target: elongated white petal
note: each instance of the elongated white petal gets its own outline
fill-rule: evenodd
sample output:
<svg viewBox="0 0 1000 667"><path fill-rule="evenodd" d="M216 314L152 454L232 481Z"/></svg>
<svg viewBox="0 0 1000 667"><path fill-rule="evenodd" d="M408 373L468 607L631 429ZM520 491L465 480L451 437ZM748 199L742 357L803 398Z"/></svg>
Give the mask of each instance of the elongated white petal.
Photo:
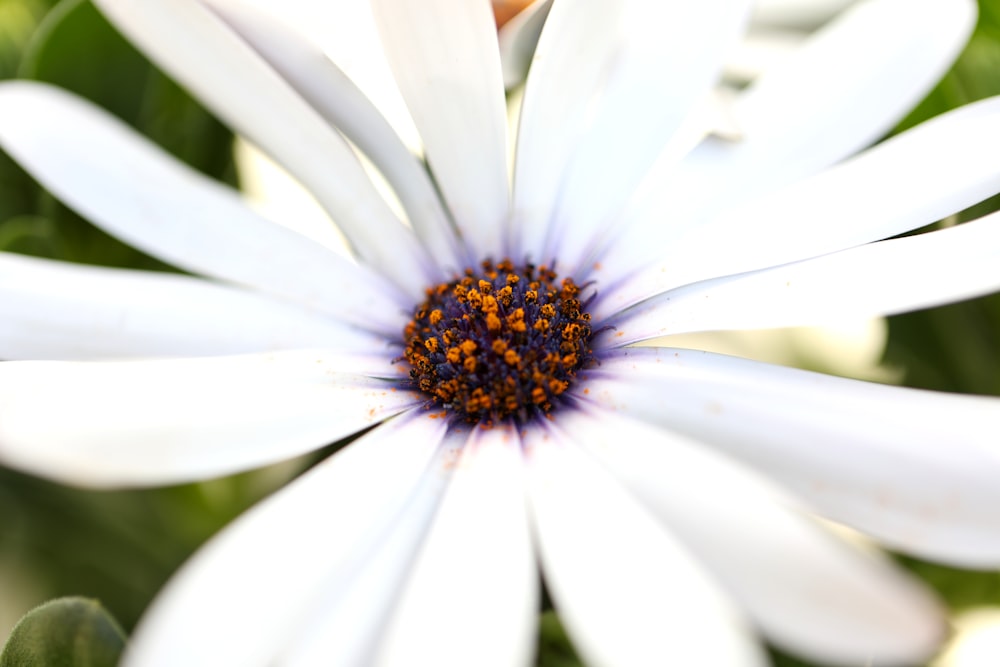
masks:
<svg viewBox="0 0 1000 667"><path fill-rule="evenodd" d="M506 115L496 30L488 3L431 0L415 3L405 0L373 0L372 5L386 54L425 146L427 160L457 226L477 257L499 253L509 210L506 158Z"/></svg>
<svg viewBox="0 0 1000 667"><path fill-rule="evenodd" d="M739 98L733 113L744 133L740 141L706 143L706 153L716 148L720 155L705 157L707 162L725 161L721 172L713 168L710 200L716 210L746 194L780 185L834 163L869 144L891 128L947 71L971 32L976 20L976 3L963 0L929 0L918 4L901 0L870 0L855 5L815 36L780 68L768 72ZM905 18L905 30L899 25Z"/></svg>
<svg viewBox="0 0 1000 667"><path fill-rule="evenodd" d="M557 257L561 264L575 268L600 237L615 233L613 221L656 159L665 151L677 159L694 144L682 127L713 88L727 54L739 36L750 4L749 0L703 0L697 3L679 3L626 0L614 52L602 65L602 88L587 112L591 118L562 175L551 218L548 241L541 258ZM557 90L543 92L542 105ZM699 137L703 131L699 124L694 129Z"/></svg>
<svg viewBox="0 0 1000 667"><path fill-rule="evenodd" d="M1000 560L1000 487L995 483L1000 467L1000 452L995 435L1000 427L1000 399L954 395L866 383L701 352L663 348L631 348L606 356L588 384L589 396L609 410L620 412L692 437L753 466L796 493L821 514L871 534L890 547L923 557L967 567L995 567Z"/></svg>
<svg viewBox="0 0 1000 667"><path fill-rule="evenodd" d="M407 149L382 115L361 91L322 51L285 25L280 19L233 0L208 0L209 4L327 121L340 130L371 159L394 188L415 229L438 264L456 272L464 267L464 258L459 259L457 241L438 196L422 163Z"/></svg>
<svg viewBox="0 0 1000 667"><path fill-rule="evenodd" d="M327 445L423 401L420 396L394 388L394 382L341 373L321 350L243 356L143 361L86 362L17 361L0 364L0 458L6 465L71 484L94 486L156 485L203 479L279 461Z"/></svg>
<svg viewBox="0 0 1000 667"><path fill-rule="evenodd" d="M564 174L575 147L586 127L588 102L599 89L603 63L607 62L618 42L618 28L624 12L623 2L602 0L578 0L574 2L555 2L549 12L536 48L521 107L513 179L513 207L512 252L517 258L527 257L536 262L544 261L542 251Z"/></svg>
<svg viewBox="0 0 1000 667"><path fill-rule="evenodd" d="M294 174L316 197L344 232L359 256L404 289L412 289L415 275L425 279L437 278L411 230L401 225L374 187L347 143L244 42L204 5L196 0L98 0L97 6L143 53L195 94L211 110Z"/></svg>
<svg viewBox="0 0 1000 667"><path fill-rule="evenodd" d="M440 505L441 498L451 477L451 469L467 439L467 434L451 431L444 438L427 470L407 499L405 507L373 546L370 554L357 559L348 567L340 567L316 582L309 608L300 614L300 625L286 643L285 651L272 663L290 667L318 665L369 665L373 663L393 606L397 601ZM433 424L416 424L405 433L410 442L425 438L424 432L434 428ZM416 413L414 420L432 421L426 413Z"/></svg>
<svg viewBox="0 0 1000 667"><path fill-rule="evenodd" d="M442 474L434 459L444 430L442 421L428 420L423 412L416 412L383 425L319 465L235 521L197 553L169 583L142 620L127 649L123 664L129 667L239 665L249 667L273 666L275 657L304 621L324 582L356 572L382 543L394 522L408 513L408 503L423 504L427 497L415 497L415 493L433 495L439 492L435 485L420 485L423 476Z"/></svg>
<svg viewBox="0 0 1000 667"><path fill-rule="evenodd" d="M396 84L380 42L370 3L338 0L330 2L317 2L313 0L283 0L280 5L271 0L241 0L240 4L256 7L264 11L274 13L280 11L281 20L307 40L317 45L364 93L376 106L408 147L416 154L422 154L422 144Z"/></svg>
<svg viewBox="0 0 1000 667"><path fill-rule="evenodd" d="M771 640L794 652L820 661L841 664L914 664L924 661L942 638L944 625L940 608L925 590L893 568L887 560L834 537L804 515L797 503L753 471L695 441L605 411L581 411L559 420L560 426L619 477L642 502L663 520L721 582Z"/></svg>
<svg viewBox="0 0 1000 667"><path fill-rule="evenodd" d="M345 353L338 367L343 371L393 376L400 374L388 360L395 354L381 338L340 324L329 317L243 290L185 276L77 265L0 252L0 359L99 359L160 356L198 356L262 352L293 348L330 347Z"/></svg>
<svg viewBox="0 0 1000 667"><path fill-rule="evenodd" d="M599 310L608 311L681 284L796 261L900 234L963 210L1000 190L1000 166L995 158L1000 149L1000 98L991 98L942 115L870 149L841 164L749 204L735 208L704 223L660 250L662 259L604 294L607 301Z"/></svg>
<svg viewBox="0 0 1000 667"><path fill-rule="evenodd" d="M505 88L509 89L522 82L531 62L543 26L552 4L552 0L534 0L498 29L498 40Z"/></svg>
<svg viewBox="0 0 1000 667"><path fill-rule="evenodd" d="M538 576L533 557L522 480L521 442L514 428L504 426L488 430L474 429L457 462L450 485L388 629L377 664L392 665L526 665L531 663L538 603Z"/></svg>
<svg viewBox="0 0 1000 667"><path fill-rule="evenodd" d="M761 653L739 614L687 550L620 486L570 442L569 436L535 429L525 436L531 504L547 587L575 645L589 665L688 664L727 665L763 665Z"/></svg>
<svg viewBox="0 0 1000 667"><path fill-rule="evenodd" d="M193 171L96 107L56 88L29 82L11 82L0 87L0 144L46 187L73 208L103 228L135 246L186 269L271 292L326 311L358 325L386 331L398 331L405 320L406 297L375 273L352 264L320 245L252 213L235 192Z"/></svg>
<svg viewBox="0 0 1000 667"><path fill-rule="evenodd" d="M813 173L856 152L888 131L942 76L962 48L975 23L976 3L966 0L931 0L915 3L904 0L868 0L855 5L805 42L801 50L767 73L739 97L730 113L742 131L737 141L710 138L693 151L648 202L628 233L611 238L619 248L645 244L654 254L704 217ZM603 261L609 269L617 259L611 251Z"/></svg>
<svg viewBox="0 0 1000 667"><path fill-rule="evenodd" d="M233 155L239 183L239 189L248 204L263 216L325 246L335 252L347 257L351 256L350 244L313 195L283 167L258 148L243 138L235 137L233 148Z"/></svg>
<svg viewBox="0 0 1000 667"><path fill-rule="evenodd" d="M746 329L811 325L837 322L846 318L887 315L945 304L1000 290L1000 212L971 222L932 232L870 244L800 262L690 285L651 298L609 321L617 329L608 334L618 345L672 333L733 329Z"/></svg>

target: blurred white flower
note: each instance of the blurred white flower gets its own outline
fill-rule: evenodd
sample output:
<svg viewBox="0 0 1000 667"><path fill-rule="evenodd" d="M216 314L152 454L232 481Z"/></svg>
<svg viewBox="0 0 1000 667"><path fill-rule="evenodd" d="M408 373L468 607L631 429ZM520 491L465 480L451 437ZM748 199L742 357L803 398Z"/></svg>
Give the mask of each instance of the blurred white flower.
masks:
<svg viewBox="0 0 1000 667"><path fill-rule="evenodd" d="M881 364L888 333L888 326L884 318L863 318L820 327L797 327L743 331L718 331L683 334L655 339L644 344L665 347L675 347L704 350L787 366L809 369L840 376L883 382L898 382L902 377L899 371Z"/></svg>
<svg viewBox="0 0 1000 667"><path fill-rule="evenodd" d="M751 27L766 26L786 29L815 30L852 5L858 4L864 0L755 0L751 17Z"/></svg>
<svg viewBox="0 0 1000 667"><path fill-rule="evenodd" d="M961 108L854 156L890 128L948 67L975 21L972 2L873 0L845 14L733 100L741 141L706 137L697 116L745 22L747 2L556 2L547 15L522 103L513 165L508 168L505 99L494 18L487 2L373 0L371 9L425 164L323 48L236 0L99 0L98 5L135 44L310 190L350 243L350 259L332 251L322 236L280 225L253 212L238 194L182 166L107 114L63 91L28 81L0 84L0 144L54 194L105 229L194 275L151 274L0 255L0 357L26 360L0 364L0 461L68 483L101 487L192 481L272 463L360 433L356 440L235 522L195 555L153 604L128 648L127 665L416 664L527 664L532 654L539 601L538 567L578 651L591 664L760 664L763 659L756 631L787 650L825 662L890 664L924 659L942 638L942 616L932 597L883 558L830 533L813 515L847 525L896 550L965 567L991 567L1000 562L999 401L855 382L706 352L634 345L666 334L815 324L941 304L999 289L1000 215L898 240L886 240L982 201L1000 184L1000 99ZM405 222L378 192L354 151L361 151L391 187Z"/></svg>
<svg viewBox="0 0 1000 667"><path fill-rule="evenodd" d="M725 77L730 85L743 85L755 79L767 70L794 56L804 41L854 4L864 6L864 0L756 0L746 33L725 66Z"/></svg>
<svg viewBox="0 0 1000 667"><path fill-rule="evenodd" d="M995 664L1000 653L1000 607L990 606L972 608L957 614L954 623L954 635L941 655L932 663L932 667L990 667Z"/></svg>

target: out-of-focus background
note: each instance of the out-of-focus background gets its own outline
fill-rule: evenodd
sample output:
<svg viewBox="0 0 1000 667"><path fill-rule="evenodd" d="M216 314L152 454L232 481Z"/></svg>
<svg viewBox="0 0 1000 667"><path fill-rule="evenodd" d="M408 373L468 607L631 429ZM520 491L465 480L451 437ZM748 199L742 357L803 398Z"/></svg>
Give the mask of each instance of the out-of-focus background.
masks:
<svg viewBox="0 0 1000 667"><path fill-rule="evenodd" d="M322 453L278 466L205 483L150 490L99 492L70 489L0 467L0 645L18 618L43 600L72 594L98 598L128 631L169 574L201 543L240 512L309 466ZM236 166L233 135L120 37L87 0L0 0L0 79L23 78L52 82L97 102L199 170L236 186L258 171ZM957 392L1000 395L1000 294L958 304L877 321L847 322L832 328L714 336L676 342L847 376ZM6 156L0 152L0 250L86 263L167 271L175 270L100 232L41 189ZM1000 664L1000 572L971 572L900 558L901 562L936 589L952 610L956 637L935 664L965 667ZM738 87L789 53L789 48L853 0L765 0L755 15L751 34L733 55L728 82ZM980 21L972 40L952 70L899 127L903 128L965 103L1000 93L1000 0L980 0ZM543 615L539 663L551 666L579 665L551 612ZM1000 199L992 198L960 217L973 217L1000 208ZM775 653L776 665L802 665L796 659ZM512 17L518 7L498 7L498 19ZM497 5L525 5L497 0Z"/></svg>

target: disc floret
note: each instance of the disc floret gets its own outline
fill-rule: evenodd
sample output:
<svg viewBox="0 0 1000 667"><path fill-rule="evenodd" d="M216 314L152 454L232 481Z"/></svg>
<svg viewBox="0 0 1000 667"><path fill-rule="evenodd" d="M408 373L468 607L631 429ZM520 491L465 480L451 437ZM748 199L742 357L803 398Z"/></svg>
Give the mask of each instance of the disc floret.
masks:
<svg viewBox="0 0 1000 667"><path fill-rule="evenodd" d="M495 264L486 259L478 272L468 268L462 278L428 288L426 300L418 306L404 331L405 345L404 357L411 364L410 379L416 387L430 395L435 403L452 411L468 422L488 424L507 419L526 421L534 415L550 413L581 370L592 361L590 317L580 299L581 288L569 277L560 280L553 269L528 263L517 267L508 259Z"/></svg>

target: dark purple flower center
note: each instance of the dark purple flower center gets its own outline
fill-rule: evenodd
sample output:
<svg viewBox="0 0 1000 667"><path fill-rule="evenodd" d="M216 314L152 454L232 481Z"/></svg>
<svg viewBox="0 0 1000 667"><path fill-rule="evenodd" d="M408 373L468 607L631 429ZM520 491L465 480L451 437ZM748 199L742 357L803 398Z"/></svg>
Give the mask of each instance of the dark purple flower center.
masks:
<svg viewBox="0 0 1000 667"><path fill-rule="evenodd" d="M570 277L557 281L558 275L548 267L526 264L517 267L508 259L495 264L487 259L478 272L468 268L462 278L427 289L427 299L417 307L404 332L405 345L404 358L411 364L410 379L415 386L433 397L433 402L454 412L467 422L487 425L512 418L523 423L535 416L549 414L575 379L577 371L592 362L590 316L579 299L581 288Z"/></svg>

